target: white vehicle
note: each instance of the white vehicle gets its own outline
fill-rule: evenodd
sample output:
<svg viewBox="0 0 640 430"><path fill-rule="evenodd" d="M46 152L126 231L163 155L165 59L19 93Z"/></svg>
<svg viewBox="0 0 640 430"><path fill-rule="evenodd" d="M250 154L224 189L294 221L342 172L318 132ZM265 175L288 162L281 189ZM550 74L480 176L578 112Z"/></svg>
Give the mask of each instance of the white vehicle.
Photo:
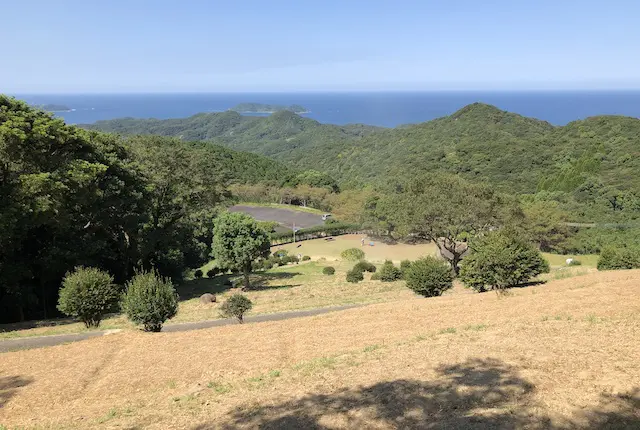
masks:
<svg viewBox="0 0 640 430"><path fill-rule="evenodd" d="M322 218L323 221L329 219L327 218L331 217L331 214L324 214L323 213Z"/></svg>

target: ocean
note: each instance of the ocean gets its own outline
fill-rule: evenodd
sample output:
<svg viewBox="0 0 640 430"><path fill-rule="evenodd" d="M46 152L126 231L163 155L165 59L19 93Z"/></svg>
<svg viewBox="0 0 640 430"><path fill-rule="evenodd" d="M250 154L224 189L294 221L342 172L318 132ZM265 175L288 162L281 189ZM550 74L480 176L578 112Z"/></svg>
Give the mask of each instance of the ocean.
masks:
<svg viewBox="0 0 640 430"><path fill-rule="evenodd" d="M508 111L544 120L556 125L562 125L575 120L597 115L620 115L640 117L640 91L572 91L552 92L367 92L344 93L244 93L134 94L14 95L33 104L63 104L75 110L71 112L60 112L55 114L74 124L125 117L165 119L186 117L197 113L223 111L243 102L250 102L286 105L299 104L311 111L304 116L326 123L338 124L359 123L388 127L421 122L448 115L468 104L475 102L491 104Z"/></svg>

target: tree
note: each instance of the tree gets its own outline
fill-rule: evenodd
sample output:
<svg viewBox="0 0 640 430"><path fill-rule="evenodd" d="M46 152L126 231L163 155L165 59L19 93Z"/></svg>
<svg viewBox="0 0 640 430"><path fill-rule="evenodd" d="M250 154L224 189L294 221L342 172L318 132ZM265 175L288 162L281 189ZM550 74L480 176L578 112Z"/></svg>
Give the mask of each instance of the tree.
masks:
<svg viewBox="0 0 640 430"><path fill-rule="evenodd" d="M424 176L400 185L399 191L383 197L377 206L377 211L398 227L398 233L402 236L429 240L436 244L441 254L448 261L456 276L459 271L459 264L468 247L466 241L472 238L511 222L513 218L522 217L515 204L509 204L505 198L486 185L471 183L457 176L441 174Z"/></svg>
<svg viewBox="0 0 640 430"><path fill-rule="evenodd" d="M540 274L549 272L549 264L534 246L512 231L504 230L490 233L483 237L477 238L471 242L471 254L464 259L460 273L460 279L467 286L479 292L490 290L501 290L523 284Z"/></svg>
<svg viewBox="0 0 640 430"><path fill-rule="evenodd" d="M64 279L58 302L58 309L66 315L78 318L84 323L87 328L98 327L105 313L112 311L120 296L120 289L114 283L114 278L109 274L96 268L77 267L73 272L67 274Z"/></svg>
<svg viewBox="0 0 640 430"><path fill-rule="evenodd" d="M558 251L557 247L567 239L570 235L570 230L566 223L569 219L568 213L560 208L558 203L553 201L536 201L525 205L523 209L526 220L523 225L526 232L541 251L545 252L554 251Z"/></svg>
<svg viewBox="0 0 640 430"><path fill-rule="evenodd" d="M608 246L603 249L598 260L597 266L598 270L616 270L635 269L640 268L640 248L636 247L620 247Z"/></svg>
<svg viewBox="0 0 640 430"><path fill-rule="evenodd" d="M241 271L244 276L244 288L248 289L250 285L249 275L254 261L260 258L265 258L269 256L270 248L270 241L268 233L258 225L255 219L243 213L226 212L218 217L215 222L212 255L221 266Z"/></svg>
<svg viewBox="0 0 640 430"><path fill-rule="evenodd" d="M126 284L126 291L122 303L122 309L132 322L143 325L144 331L155 332L161 331L162 326L166 320L171 318L176 315L178 308L178 297L176 292L170 279L162 277L157 271L151 271L138 273Z"/></svg>
<svg viewBox="0 0 640 430"><path fill-rule="evenodd" d="M241 294L235 294L231 296L222 304L221 309L222 316L229 318L233 317L237 318L238 322L242 324L244 322L243 318L245 313L249 311L253 306L251 300L247 297Z"/></svg>
<svg viewBox="0 0 640 430"><path fill-rule="evenodd" d="M439 296L445 291L452 288L453 275L451 271L442 260L439 260L432 256L428 256L415 261L403 270L403 274L407 287L411 289L415 292L426 297L434 297Z"/></svg>

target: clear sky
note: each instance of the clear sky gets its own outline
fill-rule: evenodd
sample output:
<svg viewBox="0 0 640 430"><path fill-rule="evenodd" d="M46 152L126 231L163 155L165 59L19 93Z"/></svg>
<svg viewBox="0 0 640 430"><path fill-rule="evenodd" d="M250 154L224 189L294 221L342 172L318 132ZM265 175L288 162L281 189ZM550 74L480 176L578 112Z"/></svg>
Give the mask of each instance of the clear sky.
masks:
<svg viewBox="0 0 640 430"><path fill-rule="evenodd" d="M7 0L0 3L0 93L242 91L411 90L611 89L640 88L640 0L287 0L102 0Z"/></svg>

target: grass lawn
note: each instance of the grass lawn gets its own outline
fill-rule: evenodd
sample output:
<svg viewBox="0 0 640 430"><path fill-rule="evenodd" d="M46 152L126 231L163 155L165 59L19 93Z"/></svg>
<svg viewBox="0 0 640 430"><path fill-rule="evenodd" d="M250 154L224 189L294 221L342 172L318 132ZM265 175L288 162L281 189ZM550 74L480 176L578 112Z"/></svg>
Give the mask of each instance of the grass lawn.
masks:
<svg viewBox="0 0 640 430"><path fill-rule="evenodd" d="M230 326L179 333L148 333L128 331L54 347L0 354L0 422L9 428L101 429L105 428L270 429L364 429L479 428L578 429L639 428L640 420L640 312L640 270L599 272L516 290L511 295L481 294L454 294L428 299L409 298L307 318ZM299 267L310 283L315 274Z"/></svg>

